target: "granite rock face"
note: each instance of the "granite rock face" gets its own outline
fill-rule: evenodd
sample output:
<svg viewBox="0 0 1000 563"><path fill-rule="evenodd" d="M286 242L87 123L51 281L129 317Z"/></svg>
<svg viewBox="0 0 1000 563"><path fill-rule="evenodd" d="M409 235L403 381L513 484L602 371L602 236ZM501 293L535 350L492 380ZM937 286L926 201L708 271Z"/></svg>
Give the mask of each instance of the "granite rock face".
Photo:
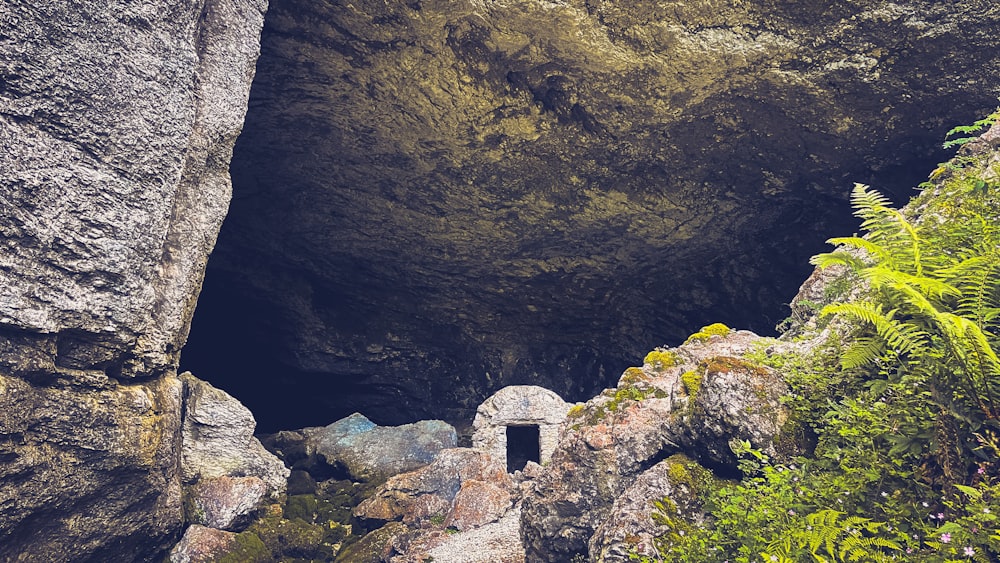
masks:
<svg viewBox="0 0 1000 563"><path fill-rule="evenodd" d="M0 453L0 561L133 561L155 557L178 536L182 522L179 457L183 386L174 373L178 354L186 338L206 262L231 197L228 164L245 112L265 6L264 0L210 0L111 2L71 2L64 0L10 0L0 7Z"/></svg>
<svg viewBox="0 0 1000 563"><path fill-rule="evenodd" d="M853 229L846 198L855 180L904 194L940 155L934 152L947 128L982 116L996 104L1000 55L993 30L1000 24L1000 6L994 0L889 2L885 0L713 2L569 0L453 1L316 3L303 0L275 0L269 14L246 127L233 160L235 199L208 276L204 350L217 350L219 333L258 344L248 369L282 369L290 382L264 396L243 398L261 418L269 405L293 412L386 413L380 424L397 424L422 418L467 419L483 399L508 384L530 384L548 387L570 402L589 398L652 346L676 341L714 319L760 332L771 330L826 237ZM304 422L263 425L272 429L316 425ZM311 398L294 393L303 384L312 389Z"/></svg>
<svg viewBox="0 0 1000 563"><path fill-rule="evenodd" d="M255 421L251 412L230 395L195 377L188 372L180 376L185 385L185 409L183 415L181 458L181 474L184 484L194 484L203 479L213 479L223 477L256 477L262 480L269 496L277 497L284 492L290 471L279 458L267 451L254 435Z"/></svg>

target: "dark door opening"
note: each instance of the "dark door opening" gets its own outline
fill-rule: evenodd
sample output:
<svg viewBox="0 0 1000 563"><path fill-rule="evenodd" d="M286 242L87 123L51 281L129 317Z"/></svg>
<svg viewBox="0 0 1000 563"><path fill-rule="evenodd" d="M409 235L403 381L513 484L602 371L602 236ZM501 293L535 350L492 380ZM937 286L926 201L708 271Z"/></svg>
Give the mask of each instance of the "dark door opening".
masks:
<svg viewBox="0 0 1000 563"><path fill-rule="evenodd" d="M528 426L506 426L507 448L507 471L511 473L523 469L529 460L540 464L540 451L539 428L536 424Z"/></svg>

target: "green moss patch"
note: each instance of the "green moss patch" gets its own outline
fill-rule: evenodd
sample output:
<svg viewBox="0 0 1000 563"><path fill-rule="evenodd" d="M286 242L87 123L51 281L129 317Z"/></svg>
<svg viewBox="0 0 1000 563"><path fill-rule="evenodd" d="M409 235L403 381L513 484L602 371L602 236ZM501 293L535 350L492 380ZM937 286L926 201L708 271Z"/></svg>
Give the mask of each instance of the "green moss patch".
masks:
<svg viewBox="0 0 1000 563"><path fill-rule="evenodd" d="M700 388L702 382L703 376L702 372L695 370L689 370L681 375L681 381L684 389L690 398L694 398L697 394Z"/></svg>
<svg viewBox="0 0 1000 563"><path fill-rule="evenodd" d="M685 344L708 341L713 336L718 336L725 337L731 333L731 329L723 323L714 323L703 327L697 332L689 336L685 343Z"/></svg>
<svg viewBox="0 0 1000 563"><path fill-rule="evenodd" d="M670 367L676 366L680 363L677 354L671 351L657 349L648 353L644 359L644 364L652 367L657 370L664 370Z"/></svg>

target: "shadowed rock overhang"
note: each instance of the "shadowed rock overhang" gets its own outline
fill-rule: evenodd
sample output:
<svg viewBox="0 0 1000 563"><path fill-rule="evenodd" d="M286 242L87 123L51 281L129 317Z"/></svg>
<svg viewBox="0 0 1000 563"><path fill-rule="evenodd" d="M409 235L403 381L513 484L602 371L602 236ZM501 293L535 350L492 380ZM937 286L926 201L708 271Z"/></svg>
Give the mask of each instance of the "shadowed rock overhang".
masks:
<svg viewBox="0 0 1000 563"><path fill-rule="evenodd" d="M655 345L675 342L710 320L769 333L807 270L807 259L831 235L853 229L846 198L853 181L868 182L903 199L942 155L936 151L947 128L976 118L996 105L1000 50L993 32L1000 20L995 2L776 2L444 1L322 3L280 0L271 2L247 122L231 165L236 193L209 271L186 361L190 368L248 402L265 428L322 424L359 409L383 424L423 417L468 418L482 399L507 384L541 384L572 401L592 396Z"/></svg>

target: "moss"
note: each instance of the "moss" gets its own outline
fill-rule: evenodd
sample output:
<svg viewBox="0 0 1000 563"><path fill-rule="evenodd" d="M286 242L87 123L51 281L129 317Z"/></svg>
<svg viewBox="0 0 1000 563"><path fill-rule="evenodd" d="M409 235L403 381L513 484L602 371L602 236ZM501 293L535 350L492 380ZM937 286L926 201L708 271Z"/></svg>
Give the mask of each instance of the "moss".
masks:
<svg viewBox="0 0 1000 563"><path fill-rule="evenodd" d="M235 540L235 548L230 552L220 557L213 560L213 563L266 563L275 559L271 552L260 538L254 533L250 531L246 531L236 535Z"/></svg>
<svg viewBox="0 0 1000 563"><path fill-rule="evenodd" d="M718 484L718 480L711 471L705 468L695 461L682 454L676 454L665 460L668 465L667 474L672 484L686 486L693 496L698 497L702 496Z"/></svg>
<svg viewBox="0 0 1000 563"><path fill-rule="evenodd" d="M705 374L740 372L755 376L762 377L769 375L768 369L745 359L727 356L714 356L700 362L699 367L703 369Z"/></svg>
<svg viewBox="0 0 1000 563"><path fill-rule="evenodd" d="M586 405L582 403L575 405L568 410L567 414L567 418L572 419L578 418L582 417L586 409Z"/></svg>
<svg viewBox="0 0 1000 563"><path fill-rule="evenodd" d="M272 560L284 558L299 558L325 560L331 558L335 550L333 545L346 534L341 529L340 538L330 542L330 528L321 525L308 523L300 519L289 520L276 516L272 516L255 521L246 532L254 535L265 547Z"/></svg>
<svg viewBox="0 0 1000 563"><path fill-rule="evenodd" d="M720 336L725 337L731 333L731 329L723 323L714 323L703 327L697 332L688 337L684 344L696 342L703 342L708 340L713 336Z"/></svg>
<svg viewBox="0 0 1000 563"><path fill-rule="evenodd" d="M817 437L814 431L808 425L804 423L799 415L794 412L782 425L779 432L774 441L774 448L779 457L783 459L789 459L796 456L807 455L812 455L817 443Z"/></svg>
<svg viewBox="0 0 1000 563"><path fill-rule="evenodd" d="M702 382L703 377L702 373L697 370L689 370L681 375L681 381L683 386L689 397L694 398L697 394Z"/></svg>
<svg viewBox="0 0 1000 563"><path fill-rule="evenodd" d="M636 367L627 368L620 379L620 384L633 384L647 381L651 378L640 368ZM647 361L654 352L652 352L646 357ZM674 355L674 360L676 363L676 355Z"/></svg>
<svg viewBox="0 0 1000 563"><path fill-rule="evenodd" d="M373 531L357 542L345 547L338 555L336 559L337 563L368 563L381 560L381 554L393 539L408 532L406 525L400 522L391 522L380 528Z"/></svg>
<svg viewBox="0 0 1000 563"><path fill-rule="evenodd" d="M676 353L667 350L657 349L650 352L644 357L644 365L650 365L657 370L663 370L676 365L679 363L679 359Z"/></svg>
<svg viewBox="0 0 1000 563"><path fill-rule="evenodd" d="M286 518L291 519L297 518L307 522L313 522L318 510L319 502L315 495L311 494L304 494L302 495L293 495L288 497L284 511Z"/></svg>
<svg viewBox="0 0 1000 563"><path fill-rule="evenodd" d="M623 385L616 389L603 391L601 395L611 400L593 405L580 405L581 409L574 417L581 418L585 416L585 420L573 425L572 429L577 430L585 423L591 426L598 424L611 414L621 411L627 403L636 403L651 397L664 398L669 395L661 390L653 387L642 386Z"/></svg>

